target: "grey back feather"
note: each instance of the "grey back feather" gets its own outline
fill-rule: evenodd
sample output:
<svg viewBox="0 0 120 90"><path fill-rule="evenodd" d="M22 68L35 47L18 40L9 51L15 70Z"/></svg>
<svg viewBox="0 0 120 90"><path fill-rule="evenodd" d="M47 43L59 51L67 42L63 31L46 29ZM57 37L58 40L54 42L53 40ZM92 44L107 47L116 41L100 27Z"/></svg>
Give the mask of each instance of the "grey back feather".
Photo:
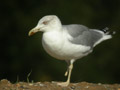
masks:
<svg viewBox="0 0 120 90"><path fill-rule="evenodd" d="M94 44L104 36L99 32L95 31L94 29L90 29L85 26L81 25L74 24L70 25L66 25L62 26L65 27L67 31L73 38L73 39L69 41L75 44L79 44L87 46L93 47Z"/></svg>

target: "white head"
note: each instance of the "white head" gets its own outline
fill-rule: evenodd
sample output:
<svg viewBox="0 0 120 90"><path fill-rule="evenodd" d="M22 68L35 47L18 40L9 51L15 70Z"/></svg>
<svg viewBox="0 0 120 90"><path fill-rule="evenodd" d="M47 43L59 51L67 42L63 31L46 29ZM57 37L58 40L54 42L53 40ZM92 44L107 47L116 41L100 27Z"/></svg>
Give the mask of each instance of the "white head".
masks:
<svg viewBox="0 0 120 90"><path fill-rule="evenodd" d="M39 21L36 27L31 30L30 29L29 36L30 36L39 31L46 32L54 30L59 30L61 27L61 23L58 17L54 15L48 15L46 16L45 16L41 19Z"/></svg>

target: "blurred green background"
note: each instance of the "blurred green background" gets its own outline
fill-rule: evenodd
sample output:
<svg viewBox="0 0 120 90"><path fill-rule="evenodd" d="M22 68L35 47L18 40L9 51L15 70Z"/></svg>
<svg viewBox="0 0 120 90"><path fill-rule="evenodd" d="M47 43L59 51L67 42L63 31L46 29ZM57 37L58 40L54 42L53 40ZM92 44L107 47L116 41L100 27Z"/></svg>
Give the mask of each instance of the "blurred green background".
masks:
<svg viewBox="0 0 120 90"><path fill-rule="evenodd" d="M0 3L0 59L0 79L7 79L11 81L12 82L16 82L19 78L19 81L27 81L27 77L30 72L31 72L29 79L35 81L35 82L40 81L64 81L67 79L64 76L65 70L66 72L67 65L65 61L55 60L57 59L53 58L46 53L43 48L41 42L42 33L38 33L31 37L28 37L28 34L29 30L36 26L39 19L46 15L57 15L61 20L63 24L70 24L74 23L81 24L88 26L90 28L104 29L105 27L109 27L110 31L116 31L116 33L111 40L106 40L108 41L103 42L96 47L94 49L93 53L89 54L88 56L76 61L74 64L74 68L72 73L71 82L80 82L85 81L93 83L120 83L120 57L119 59L120 53L120 0L2 0Z"/></svg>

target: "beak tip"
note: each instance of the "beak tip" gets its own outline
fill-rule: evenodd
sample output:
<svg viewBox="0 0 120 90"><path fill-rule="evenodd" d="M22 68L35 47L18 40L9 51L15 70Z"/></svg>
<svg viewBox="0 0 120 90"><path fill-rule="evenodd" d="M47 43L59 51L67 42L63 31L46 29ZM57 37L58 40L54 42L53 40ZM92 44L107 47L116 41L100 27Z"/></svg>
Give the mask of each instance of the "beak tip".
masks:
<svg viewBox="0 0 120 90"><path fill-rule="evenodd" d="M33 28L33 29L29 31L28 36L32 36L33 35L37 32L38 32L39 28Z"/></svg>
<svg viewBox="0 0 120 90"><path fill-rule="evenodd" d="M34 33L35 32L30 32L29 31L28 36L32 36Z"/></svg>

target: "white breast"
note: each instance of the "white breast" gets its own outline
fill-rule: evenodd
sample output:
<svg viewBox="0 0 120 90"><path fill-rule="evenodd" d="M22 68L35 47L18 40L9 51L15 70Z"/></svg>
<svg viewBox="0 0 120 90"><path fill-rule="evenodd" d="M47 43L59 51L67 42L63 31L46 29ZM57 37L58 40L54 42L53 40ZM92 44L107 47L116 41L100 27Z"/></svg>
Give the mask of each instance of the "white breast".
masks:
<svg viewBox="0 0 120 90"><path fill-rule="evenodd" d="M57 31L53 32L46 32L43 34L42 43L44 48L47 53L54 57L58 59L60 59L62 52L61 54L61 49L63 46L64 40L63 42L62 35L60 32L55 32Z"/></svg>

